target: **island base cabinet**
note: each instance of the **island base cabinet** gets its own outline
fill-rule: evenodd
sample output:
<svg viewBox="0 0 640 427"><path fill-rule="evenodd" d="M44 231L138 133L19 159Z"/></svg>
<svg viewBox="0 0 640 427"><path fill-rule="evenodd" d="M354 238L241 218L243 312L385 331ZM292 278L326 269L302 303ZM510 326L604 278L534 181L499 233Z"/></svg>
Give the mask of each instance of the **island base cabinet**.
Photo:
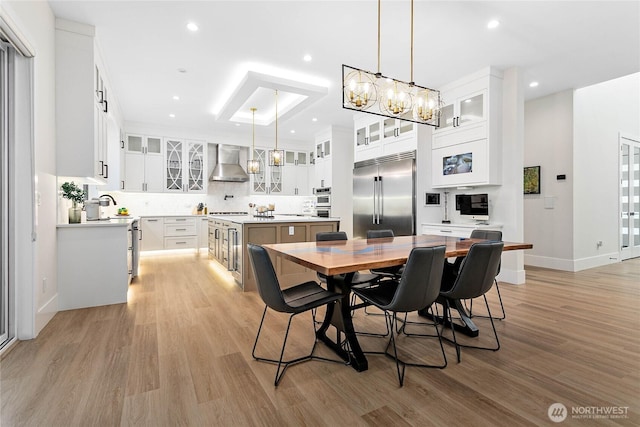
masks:
<svg viewBox="0 0 640 427"><path fill-rule="evenodd" d="M326 222L295 223L243 224L243 259L245 260L241 274L242 279L241 284L244 291L256 291L257 287L247 250L247 242L260 245L274 243L289 243L311 241L315 241L316 233L323 232L338 231L339 221L328 221ZM287 288L306 281L317 280L316 272L279 257L274 257L270 254L281 288Z"/></svg>

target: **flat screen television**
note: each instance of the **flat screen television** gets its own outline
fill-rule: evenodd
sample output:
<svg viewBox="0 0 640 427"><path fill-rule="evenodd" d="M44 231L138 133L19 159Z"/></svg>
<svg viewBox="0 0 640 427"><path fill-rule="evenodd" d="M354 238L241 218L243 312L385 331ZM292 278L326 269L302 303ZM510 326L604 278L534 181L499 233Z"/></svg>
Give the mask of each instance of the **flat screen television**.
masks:
<svg viewBox="0 0 640 427"><path fill-rule="evenodd" d="M489 211L488 194L473 194L469 195L459 195L460 216L469 217L477 221L489 221Z"/></svg>

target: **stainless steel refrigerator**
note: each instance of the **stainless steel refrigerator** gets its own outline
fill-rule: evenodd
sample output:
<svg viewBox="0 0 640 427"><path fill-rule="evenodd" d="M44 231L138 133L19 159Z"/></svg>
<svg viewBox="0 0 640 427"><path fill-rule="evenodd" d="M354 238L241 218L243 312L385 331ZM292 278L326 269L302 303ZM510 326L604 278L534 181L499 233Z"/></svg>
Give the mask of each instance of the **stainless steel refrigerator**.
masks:
<svg viewBox="0 0 640 427"><path fill-rule="evenodd" d="M416 205L415 176L416 172L415 161L415 151L358 162L354 165L353 192L353 229L354 237L366 237L367 230L392 229L395 235L415 235L415 221Z"/></svg>

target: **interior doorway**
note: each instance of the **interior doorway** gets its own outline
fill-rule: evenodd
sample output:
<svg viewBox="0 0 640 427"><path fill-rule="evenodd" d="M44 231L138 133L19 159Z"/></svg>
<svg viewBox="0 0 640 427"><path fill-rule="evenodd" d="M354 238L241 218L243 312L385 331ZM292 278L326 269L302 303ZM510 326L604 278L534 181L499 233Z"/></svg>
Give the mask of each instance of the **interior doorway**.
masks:
<svg viewBox="0 0 640 427"><path fill-rule="evenodd" d="M623 260L640 256L640 137L619 134L620 160L620 245L620 259Z"/></svg>

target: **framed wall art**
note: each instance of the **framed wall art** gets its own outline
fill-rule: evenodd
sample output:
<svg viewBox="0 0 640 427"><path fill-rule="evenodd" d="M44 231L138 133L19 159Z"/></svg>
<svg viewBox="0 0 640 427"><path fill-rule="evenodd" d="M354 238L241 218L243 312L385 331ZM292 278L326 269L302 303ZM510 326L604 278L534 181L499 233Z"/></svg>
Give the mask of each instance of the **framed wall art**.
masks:
<svg viewBox="0 0 640 427"><path fill-rule="evenodd" d="M540 166L533 166L531 167L524 167L524 194L540 194Z"/></svg>

